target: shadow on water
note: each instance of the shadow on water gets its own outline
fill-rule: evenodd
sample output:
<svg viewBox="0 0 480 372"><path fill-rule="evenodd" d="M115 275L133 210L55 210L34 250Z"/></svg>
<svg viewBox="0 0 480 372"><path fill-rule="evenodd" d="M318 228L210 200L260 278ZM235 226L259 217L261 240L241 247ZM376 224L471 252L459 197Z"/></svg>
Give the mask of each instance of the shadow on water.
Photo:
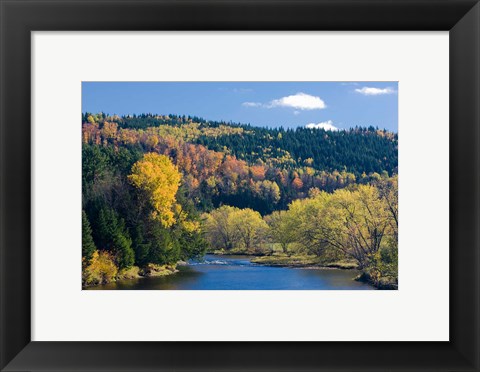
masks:
<svg viewBox="0 0 480 372"><path fill-rule="evenodd" d="M88 287L87 290L164 290L187 289L182 287L194 287L199 280L199 277L206 274L197 271L188 266L183 266L179 268L179 272L175 274L166 276L140 278L128 280L123 280L98 286Z"/></svg>
<svg viewBox="0 0 480 372"><path fill-rule="evenodd" d="M207 255L203 261L191 261L188 265L179 267L179 272L173 275L158 277L142 278L115 282L104 285L86 288L93 290L371 290L375 288L365 283L358 282L353 279L360 273L354 270L318 269L300 268L272 267L258 265L250 262L250 256L220 256Z"/></svg>

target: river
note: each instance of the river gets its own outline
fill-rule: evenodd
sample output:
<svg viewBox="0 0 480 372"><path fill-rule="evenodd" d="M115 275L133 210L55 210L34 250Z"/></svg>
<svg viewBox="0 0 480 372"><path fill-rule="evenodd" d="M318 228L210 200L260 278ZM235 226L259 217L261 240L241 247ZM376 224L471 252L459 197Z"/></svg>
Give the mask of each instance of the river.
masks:
<svg viewBox="0 0 480 372"><path fill-rule="evenodd" d="M179 267L179 273L162 277L151 277L120 281L98 286L88 287L89 290L367 290L375 288L365 283L358 282L353 280L360 272L352 270L270 267L251 263L249 256L206 255L202 261L192 261L187 265Z"/></svg>

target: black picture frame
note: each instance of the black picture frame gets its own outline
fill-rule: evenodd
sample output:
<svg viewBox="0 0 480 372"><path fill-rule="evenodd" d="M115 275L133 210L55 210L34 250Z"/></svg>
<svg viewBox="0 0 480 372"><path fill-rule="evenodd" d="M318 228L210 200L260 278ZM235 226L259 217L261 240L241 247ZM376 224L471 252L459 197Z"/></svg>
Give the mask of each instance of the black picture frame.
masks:
<svg viewBox="0 0 480 372"><path fill-rule="evenodd" d="M0 134L1 171L0 180L0 261L0 368L5 371L140 371L236 370L307 371L313 370L374 371L480 371L479 219L480 91L480 6L476 0L261 0L257 1L217 0L98 0L0 0L0 25L1 29ZM450 329L450 342L167 342L31 342L31 333L31 112L31 32L38 30L110 30L382 30L449 31L450 45ZM368 333L368 325L357 331Z"/></svg>

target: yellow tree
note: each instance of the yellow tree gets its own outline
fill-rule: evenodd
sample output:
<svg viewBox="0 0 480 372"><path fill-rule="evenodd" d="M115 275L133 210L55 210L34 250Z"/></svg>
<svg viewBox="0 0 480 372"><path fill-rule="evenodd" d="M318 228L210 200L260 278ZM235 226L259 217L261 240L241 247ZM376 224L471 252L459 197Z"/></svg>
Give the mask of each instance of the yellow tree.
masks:
<svg viewBox="0 0 480 372"><path fill-rule="evenodd" d="M235 207L224 205L214 210L210 213L204 214L204 219L203 228L207 242L209 242L210 246L216 249L224 249L229 250L234 248L237 244L237 232L235 226L235 222L233 217L239 209Z"/></svg>
<svg viewBox="0 0 480 372"><path fill-rule="evenodd" d="M385 239L391 232L390 218L385 200L381 198L376 187L369 185L360 185L357 190L352 192L347 190L337 190L332 196L330 208L333 214L333 218L337 223L333 225L334 239L332 239L345 253L354 258L359 262L359 267L363 268L368 266L381 247L385 245Z"/></svg>
<svg viewBox="0 0 480 372"><path fill-rule="evenodd" d="M233 224L235 233L240 239L247 251L254 249L257 251L261 251L260 244L267 232L268 226L260 214L260 213L249 208L244 209L236 209L233 215Z"/></svg>
<svg viewBox="0 0 480 372"><path fill-rule="evenodd" d="M381 179L376 185L379 191L380 197L385 200L391 217L391 222L393 230L394 240L394 246L397 246L398 234L398 174L392 177L387 179Z"/></svg>
<svg viewBox="0 0 480 372"><path fill-rule="evenodd" d="M317 256L323 256L326 251L331 247L337 248L336 241L332 240L332 236L331 231L336 220L331 218L329 206L331 195L325 192L318 191L314 197L305 199L298 199L294 201L289 205L289 209L286 213L287 228L290 232L294 240L301 244L306 251Z"/></svg>
<svg viewBox="0 0 480 372"><path fill-rule="evenodd" d="M181 175L176 167L167 156L154 153L146 153L143 158L135 163L132 168L132 174L128 176L129 181L137 188L145 192L153 209L152 218L159 220L164 227L171 227L175 222L175 217L173 209L176 200L175 196L180 185Z"/></svg>
<svg viewBox="0 0 480 372"><path fill-rule="evenodd" d="M276 243L280 244L284 253L287 253L289 244L295 242L296 237L295 232L296 227L294 218L292 218L292 214L287 211L274 211L271 215L265 216L265 220L269 227L269 235L271 240Z"/></svg>

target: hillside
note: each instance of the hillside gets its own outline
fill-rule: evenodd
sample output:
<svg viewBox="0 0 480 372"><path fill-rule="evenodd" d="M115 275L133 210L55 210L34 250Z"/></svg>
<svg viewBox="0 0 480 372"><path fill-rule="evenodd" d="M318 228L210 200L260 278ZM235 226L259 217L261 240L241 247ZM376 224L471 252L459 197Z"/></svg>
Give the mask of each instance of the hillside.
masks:
<svg viewBox="0 0 480 372"><path fill-rule="evenodd" d="M305 197L312 188L331 192L355 183L366 183L381 176L396 174L398 138L396 134L371 128L357 128L347 131L332 132L319 129L309 129L301 128L285 130L281 128L265 128L221 122L209 122L199 118L169 115L146 115L124 117L85 113L82 117L84 145L102 144L98 150L108 157L108 163L125 175L144 152L156 152L168 155L184 174L183 187L187 197L195 202L197 209L208 210L224 203L242 208L249 207L265 214L277 209L285 209L292 200ZM93 150L88 146L84 146L84 159ZM116 155L117 151L123 153L121 162Z"/></svg>
<svg viewBox="0 0 480 372"><path fill-rule="evenodd" d="M345 170L359 176L363 173L368 174L374 172L381 173L385 171L391 175L397 173L398 153L398 138L397 134L374 128L356 128L346 131L326 131L322 129L309 129L302 127L292 129L255 127L243 124L209 121L196 117L191 117L171 115L146 115L121 117L117 116L108 117L108 121L115 122L119 128L128 129L140 129L145 130L150 127L170 126L184 130L178 131L184 133L184 139L192 143L200 144L214 151L226 152L252 164L260 160L269 165L279 165L290 169L307 164L317 170L330 172ZM84 114L82 121L86 122L89 114ZM106 115L102 114L102 118L107 119Z"/></svg>
<svg viewBox="0 0 480 372"><path fill-rule="evenodd" d="M380 285L380 278L396 282L397 222L397 134L371 128L360 128L334 132L321 129L297 129L267 128L169 115L145 115L124 117L84 113L82 117L82 198L83 244L82 248L84 283L88 285L103 283L120 278L173 274L177 262L201 256L208 250L228 251L232 253L271 254L281 246L284 255L298 254L311 256L323 264L353 259L356 264L375 285Z"/></svg>

